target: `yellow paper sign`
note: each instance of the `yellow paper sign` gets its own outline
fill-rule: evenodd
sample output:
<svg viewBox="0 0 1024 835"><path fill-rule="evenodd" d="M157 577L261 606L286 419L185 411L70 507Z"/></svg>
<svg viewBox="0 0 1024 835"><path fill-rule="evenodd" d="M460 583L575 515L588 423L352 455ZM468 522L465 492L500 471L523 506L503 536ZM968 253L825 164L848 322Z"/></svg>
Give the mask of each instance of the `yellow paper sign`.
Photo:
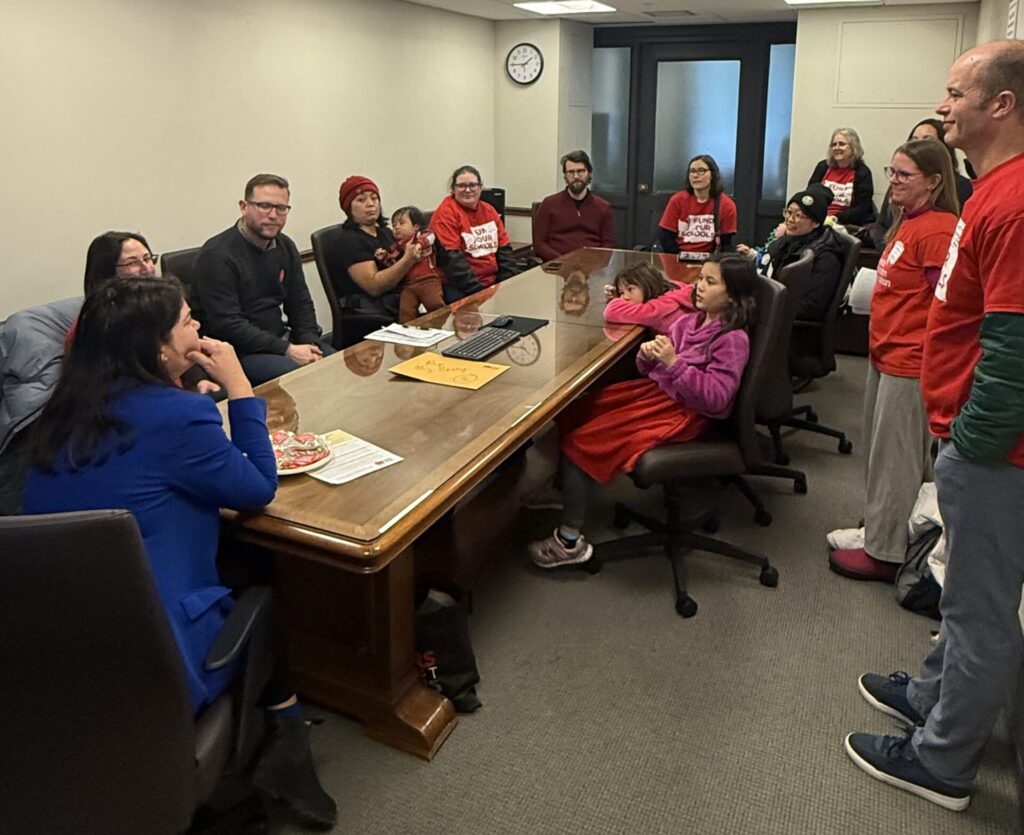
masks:
<svg viewBox="0 0 1024 835"><path fill-rule="evenodd" d="M477 390L507 370L510 366L490 363L449 358L428 351L390 368L391 372L423 381L467 389Z"/></svg>

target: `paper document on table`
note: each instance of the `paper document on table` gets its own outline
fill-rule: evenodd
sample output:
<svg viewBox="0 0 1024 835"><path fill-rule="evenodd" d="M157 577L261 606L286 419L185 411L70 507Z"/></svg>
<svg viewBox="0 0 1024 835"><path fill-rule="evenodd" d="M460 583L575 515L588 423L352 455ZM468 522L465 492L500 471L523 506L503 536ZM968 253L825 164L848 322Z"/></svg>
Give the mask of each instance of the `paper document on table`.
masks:
<svg viewBox="0 0 1024 835"><path fill-rule="evenodd" d="M448 358L432 352L428 352L389 368L391 372L423 381L473 390L477 390L507 370L509 366L492 363Z"/></svg>
<svg viewBox="0 0 1024 835"><path fill-rule="evenodd" d="M403 458L339 429L326 434L325 438L332 448L333 456L329 463L316 471L308 473L313 477L330 484L343 484L367 474L404 460Z"/></svg>
<svg viewBox="0 0 1024 835"><path fill-rule="evenodd" d="M444 339L454 335L453 331L436 328L424 328L391 324L368 335L365 339L419 347L429 347Z"/></svg>

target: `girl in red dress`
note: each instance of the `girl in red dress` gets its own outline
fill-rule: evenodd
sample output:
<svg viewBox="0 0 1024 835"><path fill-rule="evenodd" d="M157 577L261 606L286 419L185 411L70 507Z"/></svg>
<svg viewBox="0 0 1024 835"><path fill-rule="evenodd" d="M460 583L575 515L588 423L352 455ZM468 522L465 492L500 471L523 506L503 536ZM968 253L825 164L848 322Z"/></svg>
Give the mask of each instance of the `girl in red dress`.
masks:
<svg viewBox="0 0 1024 835"><path fill-rule="evenodd" d="M680 317L668 332L642 344L636 361L643 378L614 384L573 404L557 421L562 435L564 506L562 523L550 538L529 545L531 560L542 569L586 562L594 552L581 530L593 483L609 484L617 474L631 471L642 454L659 445L693 440L705 431L712 421L730 415L749 354L749 344L746 329L754 310L754 294L757 278L752 262L738 254L714 254L703 264L693 297L697 311Z"/></svg>

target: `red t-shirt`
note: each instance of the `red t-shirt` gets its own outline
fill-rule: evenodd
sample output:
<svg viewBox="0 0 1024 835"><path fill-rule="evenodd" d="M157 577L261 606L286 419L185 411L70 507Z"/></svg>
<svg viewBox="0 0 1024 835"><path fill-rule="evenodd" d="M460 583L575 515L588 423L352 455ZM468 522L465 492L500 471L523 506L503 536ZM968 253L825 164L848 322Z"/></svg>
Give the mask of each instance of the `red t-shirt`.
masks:
<svg viewBox="0 0 1024 835"><path fill-rule="evenodd" d="M833 200L828 209L828 215L833 216L852 206L855 175L855 168L846 168L828 167L821 183L833 192Z"/></svg>
<svg viewBox="0 0 1024 835"><path fill-rule="evenodd" d="M510 239L498 213L491 205L482 200L472 213L464 208L450 195L445 197L432 216L430 225L444 249L462 252L481 285L489 286L495 282L498 271L496 254L498 247L510 245Z"/></svg>
<svg viewBox="0 0 1024 835"><path fill-rule="evenodd" d="M994 313L1024 314L1024 157L1023 153L1002 164L974 182L975 189L953 234L929 315L921 378L922 390L932 433L941 438L949 437L951 424L970 396L975 368L981 356L980 332L983 316ZM1024 436L1023 432L1007 456L1008 463L1024 468Z"/></svg>
<svg viewBox="0 0 1024 835"><path fill-rule="evenodd" d="M920 376L926 325L934 291L924 272L929 268L938 269L944 262L958 217L951 213L927 209L922 213L905 219L899 228L897 235L886 247L878 263L876 282L870 307L870 360L880 372L897 377L915 378Z"/></svg>
<svg viewBox="0 0 1024 835"><path fill-rule="evenodd" d="M699 202L693 194L685 190L672 195L659 222L660 227L675 233L680 253L710 253L716 248L718 236L737 233L737 212L735 203L728 195L722 194L720 200L717 236L714 224L714 197L704 202Z"/></svg>

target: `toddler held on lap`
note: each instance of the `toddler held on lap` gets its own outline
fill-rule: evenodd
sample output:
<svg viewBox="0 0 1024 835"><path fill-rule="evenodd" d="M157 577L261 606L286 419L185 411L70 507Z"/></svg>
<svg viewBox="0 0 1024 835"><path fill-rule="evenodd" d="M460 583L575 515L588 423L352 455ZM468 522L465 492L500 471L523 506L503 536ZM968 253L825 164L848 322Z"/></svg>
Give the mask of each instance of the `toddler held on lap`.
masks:
<svg viewBox="0 0 1024 835"><path fill-rule="evenodd" d="M441 275L437 265L434 233L425 227L424 217L420 209L406 205L393 213L391 221L399 249L404 251L407 246L414 243L419 245L422 255L402 279L399 313L399 323L403 324L418 317L420 303L428 313L444 306Z"/></svg>

